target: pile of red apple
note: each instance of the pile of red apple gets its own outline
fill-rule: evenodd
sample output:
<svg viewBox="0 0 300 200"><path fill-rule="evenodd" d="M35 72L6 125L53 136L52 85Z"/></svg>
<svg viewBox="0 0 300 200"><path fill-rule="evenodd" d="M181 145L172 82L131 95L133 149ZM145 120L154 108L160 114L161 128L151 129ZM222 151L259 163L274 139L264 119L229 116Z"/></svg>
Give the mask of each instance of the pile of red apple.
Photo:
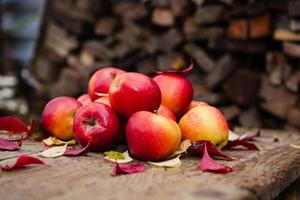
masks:
<svg viewBox="0 0 300 200"><path fill-rule="evenodd" d="M152 78L140 73L126 72L120 69L112 67L103 68L94 73L89 81L88 90L88 94L85 94L76 99L72 97L58 97L50 101L45 107L42 114L42 126L49 134L61 140L69 140L74 137L79 144L83 146L89 145L90 151L104 151L109 149L114 144L126 141L130 154L137 159L149 161L157 161L164 160L175 152L178 148L181 141L188 139L192 142L202 140L209 140L212 144L222 147L228 142L228 127L225 118L218 109L203 102L192 101L193 97L193 91L192 84L185 76L193 67L193 63L191 66L185 70L179 72L175 71L156 72L156 76Z"/></svg>

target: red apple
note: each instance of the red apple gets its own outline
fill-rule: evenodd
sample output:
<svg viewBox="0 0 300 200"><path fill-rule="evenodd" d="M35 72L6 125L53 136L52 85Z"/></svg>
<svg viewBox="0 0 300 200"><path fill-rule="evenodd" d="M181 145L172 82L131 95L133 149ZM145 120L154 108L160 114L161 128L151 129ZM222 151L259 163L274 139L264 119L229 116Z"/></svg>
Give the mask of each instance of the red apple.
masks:
<svg viewBox="0 0 300 200"><path fill-rule="evenodd" d="M53 99L49 102L47 104L44 108L41 118L42 127L51 135L61 140L69 140L73 138L73 133L72 129L73 123L73 118L79 108L82 106L80 102L75 99L71 97L66 97L62 96L64 97L58 97Z"/></svg>
<svg viewBox="0 0 300 200"><path fill-rule="evenodd" d="M83 94L76 99L83 105L85 105L91 102L92 102L90 98L89 94Z"/></svg>
<svg viewBox="0 0 300 200"><path fill-rule="evenodd" d="M176 122L176 116L174 115L172 111L171 111L166 107L162 105L161 104L157 111L157 114L168 118Z"/></svg>
<svg viewBox="0 0 300 200"><path fill-rule="evenodd" d="M90 150L95 151L102 151L106 150L114 143L115 143L120 133L120 124L118 116L115 113L110 107L104 104L96 102L93 102L81 107L76 114L74 118L73 128L74 136L75 140L83 146L86 146L90 140Z"/></svg>
<svg viewBox="0 0 300 200"><path fill-rule="evenodd" d="M178 116L184 112L191 102L193 97L193 89L192 85L189 80L185 78L182 74L172 73L162 73L153 78L154 80L158 85L161 91L162 96L162 100L161 104L165 106L171 110L176 116Z"/></svg>
<svg viewBox="0 0 300 200"><path fill-rule="evenodd" d="M208 103L201 101L197 101L193 100L187 108L184 113L188 112L190 110L193 108L194 108L200 105L200 106L203 105L210 105Z"/></svg>
<svg viewBox="0 0 300 200"><path fill-rule="evenodd" d="M141 160L152 161L157 161L162 160L166 158L175 152L179 145L181 140L181 134L180 129L176 122L172 120L154 113L146 111L140 111L133 114L129 119L127 123L126 130L126 137L128 145L129 150L132 156L136 158Z"/></svg>
<svg viewBox="0 0 300 200"><path fill-rule="evenodd" d="M88 92L92 101L97 100L95 99L99 98L96 93L108 93L110 85L117 75L120 74L125 73L125 71L114 67L106 67L99 70L94 73L89 81L88 88Z"/></svg>
<svg viewBox="0 0 300 200"><path fill-rule="evenodd" d="M161 93L159 88L155 81L149 77L140 73L130 72L132 73L125 73L118 75L112 83L109 92L109 100L112 108L120 114L126 118L130 117L134 113L141 110L152 111L156 110L159 108L161 101Z"/></svg>

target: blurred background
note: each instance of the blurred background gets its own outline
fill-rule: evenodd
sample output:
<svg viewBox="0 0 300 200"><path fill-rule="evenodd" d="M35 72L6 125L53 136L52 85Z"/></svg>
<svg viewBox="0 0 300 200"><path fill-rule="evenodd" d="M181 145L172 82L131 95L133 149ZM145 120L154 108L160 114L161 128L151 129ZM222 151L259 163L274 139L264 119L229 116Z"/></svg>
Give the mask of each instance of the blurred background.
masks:
<svg viewBox="0 0 300 200"><path fill-rule="evenodd" d="M0 0L0 35L1 39L0 54L0 115L16 115L25 118L29 116L38 118L43 107L48 100L56 96L67 95L77 97L81 94L86 93L88 80L93 72L105 66L116 66L129 71L136 71L151 75L152 70L163 70L172 68L178 70L188 66L190 57L195 59L196 67L188 77L194 85L194 99L204 101L220 108L230 123L248 128L257 127L272 128L298 131L300 127L299 93L300 73L300 1L292 0L267 0L263 1L247 0L142 0L62 0Z"/></svg>

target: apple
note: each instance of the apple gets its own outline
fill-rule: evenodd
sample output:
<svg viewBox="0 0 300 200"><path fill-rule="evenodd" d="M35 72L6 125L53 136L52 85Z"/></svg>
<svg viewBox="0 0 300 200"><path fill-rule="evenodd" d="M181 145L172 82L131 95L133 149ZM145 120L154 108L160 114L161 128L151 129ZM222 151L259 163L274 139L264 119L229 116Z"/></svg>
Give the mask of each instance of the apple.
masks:
<svg viewBox="0 0 300 200"><path fill-rule="evenodd" d="M41 123L44 130L51 135L61 140L69 140L73 138L73 133L72 129L73 125L73 118L79 108L82 106L81 103L74 98L70 97L62 96L63 97L58 97L53 99L47 103L42 112L41 119Z"/></svg>
<svg viewBox="0 0 300 200"><path fill-rule="evenodd" d="M95 101L99 96L95 93L108 93L110 85L117 75L120 74L125 73L125 71L114 67L105 67L95 72L91 77L88 84L88 92L92 101Z"/></svg>
<svg viewBox="0 0 300 200"><path fill-rule="evenodd" d="M157 114L168 118L176 122L176 116L174 115L172 111L171 111L166 107L162 105L161 104L157 111Z"/></svg>
<svg viewBox="0 0 300 200"><path fill-rule="evenodd" d="M227 144L229 131L226 119L220 111L216 108L212 106L206 105L198 105L198 106L190 110L180 119L179 124L182 134L182 140L188 139L192 142L202 140L209 140L212 144L216 145L221 148Z"/></svg>
<svg viewBox="0 0 300 200"><path fill-rule="evenodd" d="M192 101L188 107L187 108L185 112L183 113L185 113L192 109L193 108L194 108L200 105L210 105L207 103L202 101L198 101L192 100Z"/></svg>
<svg viewBox="0 0 300 200"><path fill-rule="evenodd" d="M185 78L186 77L179 73L163 73L158 75L153 78L154 80L158 85L161 91L162 96L162 100L161 104L165 106L171 110L176 116L178 116L184 112L191 102L193 97L193 89L192 85L189 80Z"/></svg>
<svg viewBox="0 0 300 200"><path fill-rule="evenodd" d="M95 102L97 102L105 104L111 107L108 96L103 96L99 98L94 101Z"/></svg>
<svg viewBox="0 0 300 200"><path fill-rule="evenodd" d="M139 73L129 72L131 73L126 73L120 74L115 78L110 87L109 92L109 100L112 108L122 116L128 118L134 113L142 110L149 111L153 111L158 109L160 105L161 101L161 93L159 88L155 81L149 77L143 74Z"/></svg>
<svg viewBox="0 0 300 200"><path fill-rule="evenodd" d="M83 94L76 99L83 105L85 105L91 102L92 102L90 98L89 94Z"/></svg>
<svg viewBox="0 0 300 200"><path fill-rule="evenodd" d="M102 103L97 102L93 102L81 107L76 114L74 118L73 129L74 137L77 142L83 146L85 146L90 142L90 151L104 151L108 149L111 145L115 143L117 138L119 137L120 131L120 124L119 119L115 112L108 106Z"/></svg>
<svg viewBox="0 0 300 200"><path fill-rule="evenodd" d="M181 141L181 132L179 127L176 122L172 120L154 113L147 111L140 111L133 114L129 119L126 126L126 138L128 145L129 150L132 156L138 159L148 161L157 161L165 159L176 151Z"/></svg>

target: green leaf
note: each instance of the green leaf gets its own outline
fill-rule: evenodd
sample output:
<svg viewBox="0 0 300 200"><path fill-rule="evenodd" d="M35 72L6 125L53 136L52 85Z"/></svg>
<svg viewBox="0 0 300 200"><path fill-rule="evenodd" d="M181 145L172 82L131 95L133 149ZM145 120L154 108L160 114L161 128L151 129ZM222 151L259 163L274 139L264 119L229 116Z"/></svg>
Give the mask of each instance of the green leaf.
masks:
<svg viewBox="0 0 300 200"><path fill-rule="evenodd" d="M103 158L105 159L112 162L121 164L122 163L127 163L132 161L133 160L129 155L128 151L127 151L123 153L115 151L106 151L108 152L104 152L105 157Z"/></svg>

